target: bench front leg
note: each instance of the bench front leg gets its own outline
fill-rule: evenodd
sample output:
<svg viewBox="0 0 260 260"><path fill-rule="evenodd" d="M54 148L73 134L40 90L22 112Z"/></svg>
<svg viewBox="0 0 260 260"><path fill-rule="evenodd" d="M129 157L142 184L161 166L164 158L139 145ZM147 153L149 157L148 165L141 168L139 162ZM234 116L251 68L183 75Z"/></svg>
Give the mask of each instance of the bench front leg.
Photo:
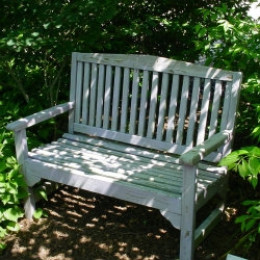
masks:
<svg viewBox="0 0 260 260"><path fill-rule="evenodd" d="M28 157L28 149L26 133L26 129L23 129L18 131L14 131L15 147L17 160L20 166L20 170L24 176L28 185L30 185L30 181L28 181L28 176L26 176L26 172L24 163L25 161ZM28 187L27 190L29 195L25 202L24 207L25 211L25 215L27 219L32 219L35 209L36 205L35 204L35 200L33 192L31 187Z"/></svg>
<svg viewBox="0 0 260 260"><path fill-rule="evenodd" d="M180 260L192 260L194 252L194 241L195 219L196 215L195 210L196 194L198 169L197 166L183 165L183 180L182 203L182 210L181 225L180 232L181 230L180 245Z"/></svg>

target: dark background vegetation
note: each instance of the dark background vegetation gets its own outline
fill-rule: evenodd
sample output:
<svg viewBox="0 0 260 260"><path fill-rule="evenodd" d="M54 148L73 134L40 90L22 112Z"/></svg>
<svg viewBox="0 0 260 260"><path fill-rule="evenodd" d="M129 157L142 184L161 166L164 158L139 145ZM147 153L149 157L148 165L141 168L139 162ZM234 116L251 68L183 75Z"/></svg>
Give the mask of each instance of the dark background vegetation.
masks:
<svg viewBox="0 0 260 260"><path fill-rule="evenodd" d="M0 137L0 239L5 236L7 231L18 230L17 221L23 214L19 201L26 195L24 182L19 174L14 155L12 134L5 130L5 125L11 121L68 100L69 89L70 57L72 51L87 52L149 54L196 62L201 62L225 69L242 71L244 76L236 130L235 149L250 145L259 146L260 122L259 52L260 46L259 23L246 15L250 5L254 1L228 0L220 1L200 0L196 1L148 0L135 1L131 0L66 0L58 1L36 0L2 0L0 10ZM254 223L250 222L251 228L243 228L246 234L256 227L254 239L255 242L260 231L259 220L260 211L258 186L256 181L260 171L260 152L256 149L246 154L246 158L240 153L230 167L242 174L243 179L256 182L255 190L245 181L238 185L242 195L239 200L252 199L259 202L255 207ZM57 130L57 121L51 120L32 129L28 132L30 147L52 140L58 136L60 129L66 129L66 117L57 119L62 127ZM243 167L235 166L243 161Z"/></svg>

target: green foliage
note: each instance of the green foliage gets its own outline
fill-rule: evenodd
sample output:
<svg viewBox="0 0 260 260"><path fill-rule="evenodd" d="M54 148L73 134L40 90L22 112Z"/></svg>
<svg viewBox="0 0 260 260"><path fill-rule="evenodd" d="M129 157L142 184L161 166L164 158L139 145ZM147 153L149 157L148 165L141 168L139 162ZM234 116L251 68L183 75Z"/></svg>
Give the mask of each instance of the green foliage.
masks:
<svg viewBox="0 0 260 260"><path fill-rule="evenodd" d="M27 197L26 184L22 175L20 174L18 165L15 158L11 156L12 157L5 156L4 147L7 143L6 138L2 143L0 147L0 241L6 235L8 231L18 231L19 229L18 219L22 217L24 214L23 210L20 206L21 200ZM4 244L0 242L0 251L5 248Z"/></svg>

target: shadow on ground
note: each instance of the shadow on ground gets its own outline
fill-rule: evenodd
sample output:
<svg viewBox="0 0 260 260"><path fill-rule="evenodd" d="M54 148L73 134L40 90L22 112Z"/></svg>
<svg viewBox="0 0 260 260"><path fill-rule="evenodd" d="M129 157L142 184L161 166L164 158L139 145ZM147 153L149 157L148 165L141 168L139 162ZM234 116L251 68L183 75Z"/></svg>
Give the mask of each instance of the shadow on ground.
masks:
<svg viewBox="0 0 260 260"><path fill-rule="evenodd" d="M49 201L41 203L40 207L47 211L49 217L35 222L30 222L24 219L20 222L22 227L19 233L8 236L6 241L7 247L0 259L13 260L11 259L28 260L38 259L59 260L79 260L84 259L95 260L99 260L103 259L108 260L155 260L160 259L165 260L178 258L179 246L179 231L173 228L167 220L162 217L159 211L90 193L73 188L65 186L50 197ZM195 259L217 259L231 247L233 227L225 218L204 243L196 249L196 254Z"/></svg>

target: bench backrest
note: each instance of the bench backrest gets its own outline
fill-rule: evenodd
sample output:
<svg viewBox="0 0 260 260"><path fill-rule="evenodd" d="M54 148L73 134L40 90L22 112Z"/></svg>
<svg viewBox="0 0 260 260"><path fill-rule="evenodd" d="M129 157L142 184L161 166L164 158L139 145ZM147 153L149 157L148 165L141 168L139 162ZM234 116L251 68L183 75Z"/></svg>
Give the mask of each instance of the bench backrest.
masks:
<svg viewBox="0 0 260 260"><path fill-rule="evenodd" d="M222 70L171 59L145 55L98 54L84 53L73 53L72 57L70 101L75 101L75 110L70 114L69 127L69 133L82 133L101 137L172 153L181 154L218 132L225 129L233 131L241 78L241 73ZM213 161L228 153L230 149L230 142L220 151L208 157L208 161Z"/></svg>

